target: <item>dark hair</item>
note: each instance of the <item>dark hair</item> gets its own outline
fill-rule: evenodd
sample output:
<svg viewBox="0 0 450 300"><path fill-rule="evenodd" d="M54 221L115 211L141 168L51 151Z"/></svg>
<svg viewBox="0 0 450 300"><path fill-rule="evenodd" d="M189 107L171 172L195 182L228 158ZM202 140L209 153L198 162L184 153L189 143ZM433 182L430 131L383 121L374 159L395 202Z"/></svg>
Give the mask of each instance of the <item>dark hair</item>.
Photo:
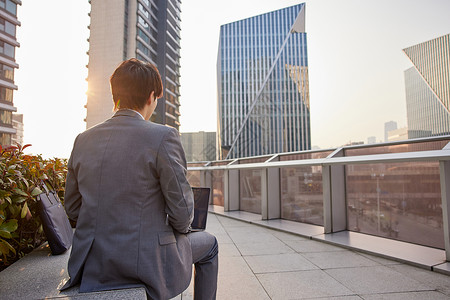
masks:
<svg viewBox="0 0 450 300"><path fill-rule="evenodd" d="M134 58L122 62L115 70L110 79L111 89L116 109L122 108L137 109L142 109L153 91L155 96L157 98L162 97L163 89L161 78L158 70L153 64L141 61Z"/></svg>

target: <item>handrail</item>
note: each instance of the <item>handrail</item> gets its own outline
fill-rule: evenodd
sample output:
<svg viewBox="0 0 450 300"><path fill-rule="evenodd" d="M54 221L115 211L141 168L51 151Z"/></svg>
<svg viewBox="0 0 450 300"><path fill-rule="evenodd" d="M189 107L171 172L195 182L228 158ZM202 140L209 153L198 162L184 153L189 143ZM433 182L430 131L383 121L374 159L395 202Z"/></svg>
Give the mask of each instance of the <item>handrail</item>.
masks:
<svg viewBox="0 0 450 300"><path fill-rule="evenodd" d="M188 167L188 170L193 171L216 170L255 169L290 167L309 165L307 166L328 166L335 165L358 164L381 163L411 162L414 161L450 161L450 149L445 148L440 150L419 151L413 152L391 153L354 156L321 158L317 159L289 160L289 161L268 161L260 163L236 164L231 164L220 166L216 166Z"/></svg>

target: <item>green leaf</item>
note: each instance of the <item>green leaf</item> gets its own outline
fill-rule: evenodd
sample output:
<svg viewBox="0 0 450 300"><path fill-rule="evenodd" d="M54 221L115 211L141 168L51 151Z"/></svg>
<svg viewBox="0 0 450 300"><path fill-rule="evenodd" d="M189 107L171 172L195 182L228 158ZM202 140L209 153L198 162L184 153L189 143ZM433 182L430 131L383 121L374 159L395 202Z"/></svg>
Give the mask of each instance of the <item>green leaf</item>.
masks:
<svg viewBox="0 0 450 300"><path fill-rule="evenodd" d="M28 199L28 195L27 197L21 196L17 196L13 197L13 202L16 203L21 203L27 200Z"/></svg>
<svg viewBox="0 0 450 300"><path fill-rule="evenodd" d="M10 232L4 230L0 230L0 237L7 238L7 239L11 239L12 237Z"/></svg>
<svg viewBox="0 0 450 300"><path fill-rule="evenodd" d="M22 208L21 214L21 218L25 218L27 215L29 211L29 209L27 203L26 201Z"/></svg>
<svg viewBox="0 0 450 300"><path fill-rule="evenodd" d="M35 187L31 193L31 196L35 197L36 196L44 192L41 191L43 190L41 190L37 187Z"/></svg>
<svg viewBox="0 0 450 300"><path fill-rule="evenodd" d="M10 212L13 217L17 216L20 211L20 207L16 205L10 205L8 208Z"/></svg>
<svg viewBox="0 0 450 300"><path fill-rule="evenodd" d="M10 251L16 254L16 251L7 241L0 239L0 251L4 254L8 254Z"/></svg>
<svg viewBox="0 0 450 300"><path fill-rule="evenodd" d="M6 256L9 252L9 248L5 245L4 246L3 241L4 240L0 239L0 254L2 254Z"/></svg>
<svg viewBox="0 0 450 300"><path fill-rule="evenodd" d="M0 189L0 198L4 198L9 196L11 194L7 191L2 189L1 191Z"/></svg>
<svg viewBox="0 0 450 300"><path fill-rule="evenodd" d="M29 184L27 179L26 178L22 178L22 183L23 181L26 186L27 190L29 189Z"/></svg>
<svg viewBox="0 0 450 300"><path fill-rule="evenodd" d="M18 227L18 221L16 219L12 219L0 225L0 230L2 230L6 231L10 233L16 231Z"/></svg>
<svg viewBox="0 0 450 300"><path fill-rule="evenodd" d="M28 194L24 191L20 189L16 188L13 189L13 190L16 194L28 197Z"/></svg>

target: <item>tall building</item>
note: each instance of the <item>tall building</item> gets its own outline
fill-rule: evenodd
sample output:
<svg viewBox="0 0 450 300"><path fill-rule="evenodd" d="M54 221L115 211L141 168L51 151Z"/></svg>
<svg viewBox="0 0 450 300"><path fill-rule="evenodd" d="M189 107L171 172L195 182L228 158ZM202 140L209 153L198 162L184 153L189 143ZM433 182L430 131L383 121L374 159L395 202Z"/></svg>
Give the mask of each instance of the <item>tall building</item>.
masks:
<svg viewBox="0 0 450 300"><path fill-rule="evenodd" d="M216 132L205 132L201 131L199 132L185 132L181 133L181 141L183 148L185 152L186 159L188 162L205 161L216 161Z"/></svg>
<svg viewBox="0 0 450 300"><path fill-rule="evenodd" d="M17 18L17 6L22 4L20 0L0 0L0 145L5 146L12 145L12 136L17 132L13 127L13 120L12 116L17 110L13 103L13 92L18 88L14 83L14 69L19 67L15 60L15 49L20 46L16 38L16 27L21 25Z"/></svg>
<svg viewBox="0 0 450 300"><path fill-rule="evenodd" d="M389 131L396 130L397 128L397 123L394 121L388 121L390 122L385 122L384 127L384 141L387 142L388 142Z"/></svg>
<svg viewBox="0 0 450 300"><path fill-rule="evenodd" d="M124 60L134 57L141 60L150 62L156 65L161 75L164 87L164 97L158 101L158 105L152 117L152 121L163 124L167 124L179 129L179 90L180 27L180 0L90 0L91 5L89 30L90 28L89 47L88 82L86 127L89 128L111 117L113 113L113 103L110 90L109 79L115 68Z"/></svg>
<svg viewBox="0 0 450 300"><path fill-rule="evenodd" d="M405 71L405 86L407 110L408 136L414 138L450 134L450 34L446 35L402 50L408 56L414 66Z"/></svg>
<svg viewBox="0 0 450 300"><path fill-rule="evenodd" d="M395 129L388 132L388 142L399 141L404 141L408 139L408 129L407 127L403 127L401 128Z"/></svg>
<svg viewBox="0 0 450 300"><path fill-rule="evenodd" d="M371 136L367 138L367 144L375 144L376 142L376 138L375 136Z"/></svg>
<svg viewBox="0 0 450 300"><path fill-rule="evenodd" d="M305 3L293 6L224 25L220 29L219 47L217 64L218 94L218 146L219 158L234 158L293 151L307 150L311 149L309 90L307 48L307 37L305 31Z"/></svg>

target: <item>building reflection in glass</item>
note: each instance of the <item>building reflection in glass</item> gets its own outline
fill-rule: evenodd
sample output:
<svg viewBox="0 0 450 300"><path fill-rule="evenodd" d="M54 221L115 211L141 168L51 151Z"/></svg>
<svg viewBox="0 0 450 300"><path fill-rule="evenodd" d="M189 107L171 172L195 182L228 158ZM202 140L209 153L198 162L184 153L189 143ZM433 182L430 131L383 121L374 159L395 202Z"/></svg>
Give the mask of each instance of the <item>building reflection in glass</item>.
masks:
<svg viewBox="0 0 450 300"><path fill-rule="evenodd" d="M284 219L306 223L323 226L323 201L322 178L322 166L302 166L300 167L285 167L280 169L281 197L281 217ZM280 156L280 161L312 159L326 158L332 151L322 151L324 152L293 154L289 154Z"/></svg>
<svg viewBox="0 0 450 300"><path fill-rule="evenodd" d="M245 169L239 171L239 178L240 182L239 186L240 192L240 210L254 213L261 214L261 170L250 170ZM242 159L239 164L244 164L264 162L268 157L256 157L258 158Z"/></svg>
<svg viewBox="0 0 450 300"><path fill-rule="evenodd" d="M212 203L213 205L224 206L224 192L225 188L224 177L225 171L223 170L214 170L211 172L212 188ZM226 165L230 163L230 161L217 161L210 164L212 166L221 166Z"/></svg>
<svg viewBox="0 0 450 300"><path fill-rule="evenodd" d="M347 165L346 170L346 181L348 230L390 238L444 249L443 220L441 202L439 167L438 162L415 162L413 163L371 164L363 165Z"/></svg>

